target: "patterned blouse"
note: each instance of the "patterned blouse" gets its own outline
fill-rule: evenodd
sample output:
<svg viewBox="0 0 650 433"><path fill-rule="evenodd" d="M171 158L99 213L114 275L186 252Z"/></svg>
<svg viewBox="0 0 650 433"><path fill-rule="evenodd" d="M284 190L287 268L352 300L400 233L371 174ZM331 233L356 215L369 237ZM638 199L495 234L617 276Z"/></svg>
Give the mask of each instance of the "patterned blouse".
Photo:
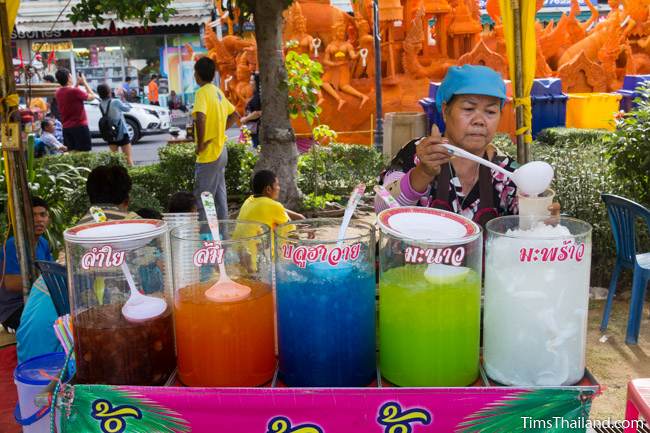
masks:
<svg viewBox="0 0 650 433"><path fill-rule="evenodd" d="M380 181L384 186L396 199L401 206L435 206L441 175L437 176L424 193L417 192L411 187L409 173L418 163L415 153L415 144L417 140L413 140L403 147L392 161L390 167L380 175ZM461 183L455 172L450 162L448 168L449 177L448 192L446 203L447 209L473 220L479 210L481 202L479 181L477 181L468 195L463 194ZM518 213L517 192L516 185L502 174L493 170L488 170L491 176L491 180L494 206L499 215L512 215ZM492 159L493 162L509 171L513 171L519 166L513 159L497 151ZM377 213L389 207L381 198L376 197L375 204L375 209Z"/></svg>

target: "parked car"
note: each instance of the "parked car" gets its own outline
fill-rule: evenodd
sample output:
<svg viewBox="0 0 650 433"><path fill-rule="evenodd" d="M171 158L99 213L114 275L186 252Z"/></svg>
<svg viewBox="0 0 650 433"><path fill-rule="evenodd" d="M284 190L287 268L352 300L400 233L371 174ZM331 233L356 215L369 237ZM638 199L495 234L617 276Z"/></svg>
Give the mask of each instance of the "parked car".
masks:
<svg viewBox="0 0 650 433"><path fill-rule="evenodd" d="M124 114L127 125L127 130L133 144L137 143L142 136L168 133L170 126L170 112L168 108L146 104L130 103L132 109ZM99 126L99 120L101 117L101 112L99 108L99 101L95 100L84 103L88 119L90 132L93 137L100 137Z"/></svg>

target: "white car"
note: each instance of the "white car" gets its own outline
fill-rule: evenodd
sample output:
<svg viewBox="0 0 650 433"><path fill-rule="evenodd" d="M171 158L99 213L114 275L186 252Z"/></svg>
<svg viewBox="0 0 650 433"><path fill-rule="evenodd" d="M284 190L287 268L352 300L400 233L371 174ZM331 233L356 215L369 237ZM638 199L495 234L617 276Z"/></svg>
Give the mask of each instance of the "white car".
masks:
<svg viewBox="0 0 650 433"><path fill-rule="evenodd" d="M139 141L142 136L167 133L169 131L171 119L170 112L168 108L146 104L130 103L131 109L124 113L127 126L127 130L133 144ZM89 129L93 137L100 137L99 126L99 120L101 117L101 113L98 100L85 102L85 108L88 120Z"/></svg>

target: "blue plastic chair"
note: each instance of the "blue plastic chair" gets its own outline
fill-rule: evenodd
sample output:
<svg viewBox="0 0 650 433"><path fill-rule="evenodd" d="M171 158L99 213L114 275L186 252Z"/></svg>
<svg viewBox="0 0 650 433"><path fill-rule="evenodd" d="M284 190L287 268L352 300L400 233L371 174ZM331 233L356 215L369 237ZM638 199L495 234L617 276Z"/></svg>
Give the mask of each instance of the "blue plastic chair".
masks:
<svg viewBox="0 0 650 433"><path fill-rule="evenodd" d="M633 273L632 295L630 305L626 337L626 344L637 344L643 310L643 306L647 285L650 278L650 252L642 253L637 253L636 242L637 237L636 228L636 223L638 219L644 220L650 232L650 210L637 203L619 196L607 194L600 194L606 205L615 241L617 253L615 266L610 283L608 296L601 324L601 331L606 331L618 278L623 268L632 269Z"/></svg>
<svg viewBox="0 0 650 433"><path fill-rule="evenodd" d="M70 307L68 287L67 272L66 267L55 262L45 261L36 261L36 265L40 272L47 286L56 311L59 316L63 316L70 313Z"/></svg>

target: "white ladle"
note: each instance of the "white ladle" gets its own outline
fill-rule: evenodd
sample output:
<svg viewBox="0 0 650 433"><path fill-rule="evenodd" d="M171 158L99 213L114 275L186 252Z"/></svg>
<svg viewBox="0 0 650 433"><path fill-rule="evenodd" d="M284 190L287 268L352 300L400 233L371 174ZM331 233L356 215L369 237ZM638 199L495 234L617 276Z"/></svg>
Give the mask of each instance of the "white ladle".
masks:
<svg viewBox="0 0 650 433"><path fill-rule="evenodd" d="M524 164L513 172L510 172L499 166L483 158L477 156L450 144L441 144L446 148L451 155L468 159L490 168L498 172L511 179L524 194L530 196L537 196L548 189L553 179L554 173L553 169L548 163L541 161L534 161Z"/></svg>
<svg viewBox="0 0 650 433"><path fill-rule="evenodd" d="M359 183L354 189L348 201L344 214L343 220L339 231L338 238L338 242L341 243L345 237L345 233L357 206L363 196L366 186L364 183Z"/></svg>
<svg viewBox="0 0 650 433"><path fill-rule="evenodd" d="M205 292L206 297L213 302L232 302L244 299L249 296L252 291L250 287L235 282L230 279L227 274L225 265L223 260L217 260L219 268L219 280ZM214 241L220 245L219 223L218 221L214 199L211 193L207 192L202 192L201 197L207 219Z"/></svg>
<svg viewBox="0 0 650 433"><path fill-rule="evenodd" d="M126 261L121 264L121 268L130 290L130 295L127 301L122 308L122 314L127 320L135 322L150 320L163 314L167 308L166 300L160 298L143 295L138 290L135 282ZM90 210L95 222L107 221L103 210L97 207L94 207Z"/></svg>

